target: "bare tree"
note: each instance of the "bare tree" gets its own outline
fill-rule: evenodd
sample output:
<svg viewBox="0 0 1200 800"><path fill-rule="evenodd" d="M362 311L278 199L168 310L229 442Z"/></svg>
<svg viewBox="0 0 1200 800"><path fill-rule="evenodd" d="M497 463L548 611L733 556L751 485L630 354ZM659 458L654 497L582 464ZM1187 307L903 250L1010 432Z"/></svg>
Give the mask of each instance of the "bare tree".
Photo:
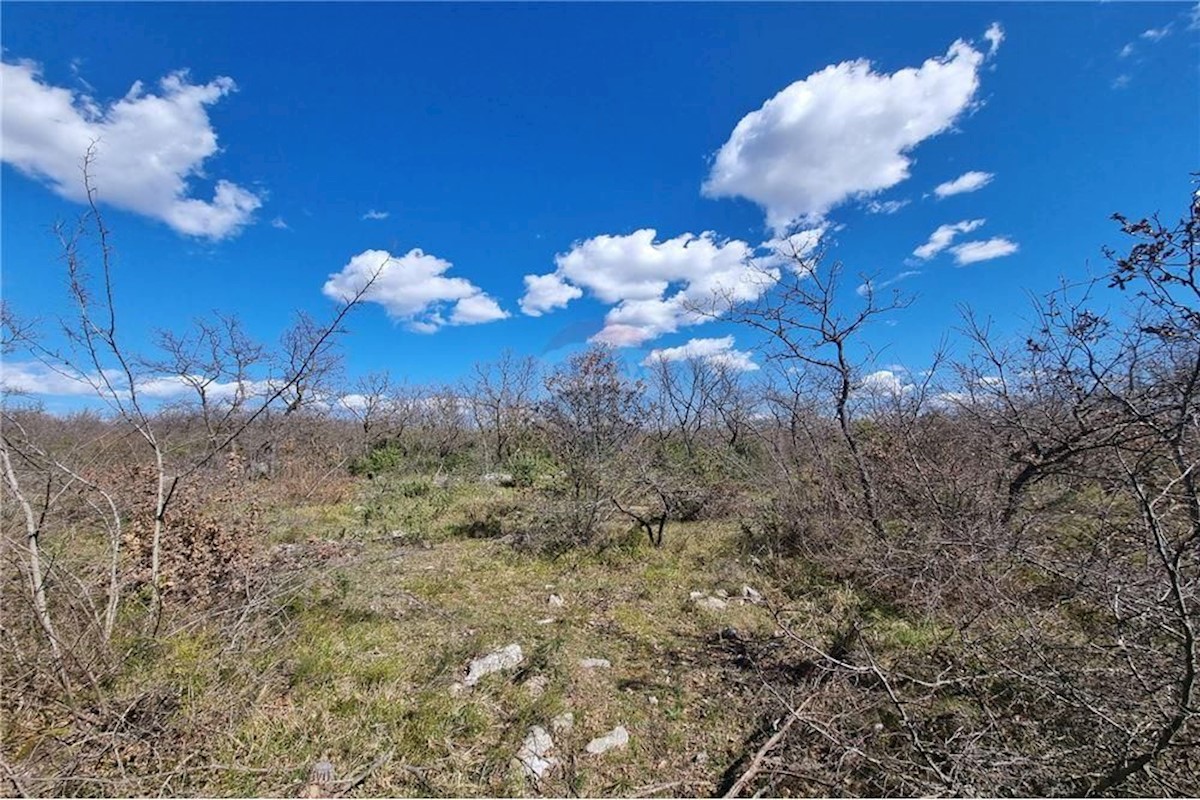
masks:
<svg viewBox="0 0 1200 800"><path fill-rule="evenodd" d="M878 299L869 280L863 283L864 290L856 307L846 308L846 300L839 292L842 267L837 263L826 264L821 258L794 250L788 254L785 268L779 271L762 269L761 282L770 288L755 301L741 302L729 292L717 297L706 311L714 316L722 316L764 334L768 343L767 357L800 379L792 385L825 397L828 403L821 403L832 414L856 474L859 498L868 522L876 536L886 536L876 490L853 423L851 401L861 382L863 358L856 356L858 340L865 328L879 317L909 304L895 291L889 300Z"/></svg>
<svg viewBox="0 0 1200 800"><path fill-rule="evenodd" d="M510 351L505 351L496 362L475 364L471 378L464 392L477 428L489 440L488 457L496 464L503 464L512 452L514 444L528 428L537 372L536 363L531 357L519 358Z"/></svg>
<svg viewBox="0 0 1200 800"><path fill-rule="evenodd" d="M296 408L327 362L330 349L348 314L364 299L378 276L379 270L339 307L330 322L322 325L305 318L286 338L285 368L271 380L254 407L213 435L205 452L196 457L187 452L173 453L155 410L148 405L144 390L152 376L145 373L146 360L132 355L119 334L110 234L98 206L98 193L90 175L96 152L92 147L85 156L82 170L88 208L75 227L56 226L67 272L69 293L74 307L74 319L63 320L60 326L68 347L62 351L43 345L28 326L9 325L15 318L7 313L5 340L26 350L33 358L57 374L87 387L136 435L152 458L153 503L150 553L150 581L156 609L161 612L161 567L163 543L171 501L181 483L204 468L281 398L288 398L288 409ZM234 324L220 337L212 331L189 338L167 337L163 340L175 357L171 378L187 373L199 395L206 398L208 389L217 378L193 367L224 368L241 386L259 354ZM89 236L94 238L98 278L89 273L84 246ZM21 498L28 494L6 476L5 486ZM233 351L231 359L211 358L213 348ZM35 595L44 590L44 580L34 581L35 605L45 605ZM11 439L5 449L7 466L11 464ZM31 560L30 573L38 573L41 567ZM37 547L28 550L30 559L37 559ZM70 475L74 470L54 468ZM200 356L207 348L209 358Z"/></svg>
<svg viewBox="0 0 1200 800"><path fill-rule="evenodd" d="M539 406L539 427L549 450L562 469L568 503L565 522L570 537L579 542L590 541L605 517L615 489L629 474L622 458L629 455L639 436L644 412L642 401L643 387L626 379L612 353L604 348L594 347L573 357L545 379L546 397Z"/></svg>

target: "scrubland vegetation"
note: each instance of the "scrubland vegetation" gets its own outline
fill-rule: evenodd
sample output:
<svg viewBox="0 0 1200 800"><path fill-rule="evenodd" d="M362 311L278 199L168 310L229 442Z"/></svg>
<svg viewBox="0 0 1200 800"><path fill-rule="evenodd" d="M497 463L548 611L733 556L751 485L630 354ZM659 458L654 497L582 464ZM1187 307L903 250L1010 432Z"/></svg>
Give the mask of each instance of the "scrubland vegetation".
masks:
<svg viewBox="0 0 1200 800"><path fill-rule="evenodd" d="M952 350L912 374L885 373L865 355L863 332L883 314L903 313L904 299L858 292L836 263L800 255L765 277L774 287L750 307L718 296L698 312L734 321L761 337L755 374L705 359L657 363L635 378L613 352L592 348L553 368L514 355L477 368L456 386L414 388L383 374L342 386L337 353L357 298L322 321L303 318L273 348L249 341L234 318L220 317L163 337L156 354L126 351L109 292L108 234L95 208L62 238L75 315L61 351L6 308L4 345L93 386L102 411L50 415L28 397L3 400L2 775L6 793L30 795L638 795L1198 795L1200 788L1197 616L1200 537L1200 292L1196 246L1200 201L1192 197L1180 223L1116 218L1126 243L1092 285L1067 286L1035 303L1032 329L1009 339L966 313ZM553 736L552 766L537 778L515 758L534 725ZM463 686L469 662L515 642L522 662ZM148 402L147 381L172 379L185 390L169 403ZM628 745L592 755L584 745L622 725Z"/></svg>

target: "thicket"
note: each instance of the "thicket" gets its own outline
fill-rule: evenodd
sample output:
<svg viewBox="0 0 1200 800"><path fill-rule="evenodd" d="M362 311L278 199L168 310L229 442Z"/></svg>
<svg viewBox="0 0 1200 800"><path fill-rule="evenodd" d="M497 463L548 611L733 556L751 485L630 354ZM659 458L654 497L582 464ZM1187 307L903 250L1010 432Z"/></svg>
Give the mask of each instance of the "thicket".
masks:
<svg viewBox="0 0 1200 800"><path fill-rule="evenodd" d="M712 360L660 361L632 378L612 351L592 347L541 376L537 362L508 355L454 386L414 388L378 374L342 387L336 345L369 284L324 323L301 317L273 349L250 341L230 316L200 322L184 334L164 334L153 358L130 354L118 336L112 297L109 234L95 205L76 228L60 230L76 317L66 324L67 346L53 350L8 308L4 315L4 355L23 354L93 388L105 410L57 416L18 396L4 397L0 463L3 468L3 765L12 790L33 795L107 791L95 775L185 769L183 751L153 737L181 700L131 689L128 677L170 633L205 623L227 648L248 648L275 629L297 595L264 546L263 509L349 499L364 481L401 496L434 498L464 483L493 484L507 491L467 503L453 529L462 535L504 538L537 559L635 534L660 547L679 521L707 519L738 527L744 551L793 590L769 600L792 660L789 671L762 672L771 692L757 712L773 722L766 743L743 765L729 791L791 793L1096 795L1198 793L1197 602L1200 532L1200 289L1196 248L1200 202L1194 195L1179 223L1115 218L1128 241L1101 278L1063 287L1036 303L1034 327L1017 338L997 336L987 321L964 315L962 357L935 356L928 369L882 380L866 353L862 333L880 317L903 312L904 298L846 292L840 265L800 256L765 277L774 288L751 305L718 296L697 312L728 319L761 336L762 371L747 374ZM859 600L831 616L820 638L789 609L814 586L847 586ZM782 657L775 642L740 642L742 663L756 669ZM146 399L149 380L176 380L182 399L156 405ZM900 640L890 619L917 621ZM155 785L133 782L119 788L154 793Z"/></svg>

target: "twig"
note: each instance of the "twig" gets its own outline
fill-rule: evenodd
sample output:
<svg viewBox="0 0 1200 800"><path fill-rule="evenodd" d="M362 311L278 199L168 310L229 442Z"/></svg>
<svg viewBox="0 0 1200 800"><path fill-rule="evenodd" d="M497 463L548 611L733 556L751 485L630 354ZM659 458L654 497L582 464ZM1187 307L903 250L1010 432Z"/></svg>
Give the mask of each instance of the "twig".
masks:
<svg viewBox="0 0 1200 800"><path fill-rule="evenodd" d="M788 719L775 734L770 737L755 754L747 768L742 774L721 797L725 798L737 797L740 793L760 770L766 757L785 735L799 717L795 714L789 714Z"/></svg>

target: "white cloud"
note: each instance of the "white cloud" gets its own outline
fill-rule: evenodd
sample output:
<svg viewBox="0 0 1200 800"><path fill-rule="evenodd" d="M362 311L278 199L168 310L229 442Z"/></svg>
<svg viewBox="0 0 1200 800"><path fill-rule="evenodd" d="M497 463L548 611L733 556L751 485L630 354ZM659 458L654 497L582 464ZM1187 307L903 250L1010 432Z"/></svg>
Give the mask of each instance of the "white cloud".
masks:
<svg viewBox="0 0 1200 800"><path fill-rule="evenodd" d="M84 396L97 394L93 384L101 385L102 376L98 374L77 377L56 371L37 361L26 362L6 360L0 364L0 391L22 394L61 396ZM114 383L122 380L121 372L114 370L107 370L103 376Z"/></svg>
<svg viewBox="0 0 1200 800"><path fill-rule="evenodd" d="M934 189L934 193L939 199L963 193L974 192L988 185L994 179L994 174L980 171L969 171L952 180L939 185Z"/></svg>
<svg viewBox="0 0 1200 800"><path fill-rule="evenodd" d="M43 396L78 396L98 398L108 395L105 383L124 398L128 396L128 383L123 372L116 369L106 369L102 374L94 373L76 376L55 370L39 362L17 362L7 361L0 366L0 389L6 392ZM196 396L188 377L176 375L159 375L136 380L137 393L143 398L157 400L169 400ZM211 402L230 401L237 393L240 385L235 381L225 382L213 381L206 385L206 393ZM263 396L270 387L267 382L250 380L242 383L240 388L247 397ZM202 381L204 376L189 376L191 381Z"/></svg>
<svg viewBox="0 0 1200 800"><path fill-rule="evenodd" d="M642 362L644 366L650 366L659 361L678 361L696 359L740 371L749 371L758 370L759 366L753 362L751 352L734 349L733 335L719 338L693 338L683 345L671 348L653 350Z"/></svg>
<svg viewBox="0 0 1200 800"><path fill-rule="evenodd" d="M173 375L165 375L140 380L135 383L139 395L147 398L166 400L195 397L194 383L204 382L204 376L198 375L187 376ZM239 387L245 397L266 397L272 389L270 382L248 380L240 384L236 381L222 382L213 380L204 386L209 401L219 403L233 399L239 393Z"/></svg>
<svg viewBox="0 0 1200 800"><path fill-rule="evenodd" d="M1188 14L1189 19L1188 30L1200 30L1200 2L1197 2L1190 10Z"/></svg>
<svg viewBox="0 0 1200 800"><path fill-rule="evenodd" d="M332 299L343 302L351 298L378 271L378 278L365 296L365 301L381 304L393 319L405 321L410 329L420 332L433 332L445 325L466 325L493 321L509 316L496 302L468 280L458 277L446 277L445 273L452 267L452 263L414 248L403 256L394 256L384 250L366 250L353 257L339 272L332 274L323 287L324 294ZM449 320L442 312L451 307Z"/></svg>
<svg viewBox="0 0 1200 800"><path fill-rule="evenodd" d="M290 230L290 227L287 223L280 215L271 220L271 226L277 229L284 230Z"/></svg>
<svg viewBox="0 0 1200 800"><path fill-rule="evenodd" d="M46 183L57 194L78 203L86 200L80 169L89 147L94 144L96 154L91 170L100 201L164 222L179 233L217 240L236 234L263 203L260 196L227 180L217 180L210 201L192 197L192 179L205 177L204 163L220 150L206 108L235 90L234 80L222 76L204 85L190 84L186 71L169 74L159 82L159 94L150 92L138 81L122 99L103 105L91 96L43 82L40 67L29 61L0 64L0 157L22 172Z"/></svg>
<svg viewBox="0 0 1200 800"><path fill-rule="evenodd" d="M390 212L380 211L373 209L369 209L362 217L363 220L382 220L386 219L390 216Z"/></svg>
<svg viewBox="0 0 1200 800"><path fill-rule="evenodd" d="M987 57L970 44L958 39L943 57L926 60L919 68L906 68L890 74L876 72L869 61L863 59L832 65L788 86L739 122L726 143L718 151L701 192L708 197L744 197L765 208L768 225L778 233L802 221L811 222L851 198L868 196L895 185L909 177L910 151L922 142L949 129L971 106L979 86L979 69ZM1003 33L995 25L989 38L994 49Z"/></svg>
<svg viewBox="0 0 1200 800"><path fill-rule="evenodd" d="M1127 74L1120 74L1113 80L1111 85L1113 89L1123 89L1129 86L1131 82L1131 76Z"/></svg>
<svg viewBox="0 0 1200 800"><path fill-rule="evenodd" d="M1167 37L1172 32L1172 23L1160 28L1151 28L1146 30L1140 34L1140 38L1150 41L1155 42L1159 41Z"/></svg>
<svg viewBox="0 0 1200 800"><path fill-rule="evenodd" d="M927 260L941 252L951 245L955 237L961 233L968 233L974 231L985 223L985 219L977 219L973 220L966 220L953 224L939 226L930 236L927 242L914 250L913 255L922 260Z"/></svg>
<svg viewBox="0 0 1200 800"><path fill-rule="evenodd" d="M1135 51L1134 44L1132 43L1127 43L1118 53L1118 58L1126 58L1132 55Z"/></svg>
<svg viewBox="0 0 1200 800"><path fill-rule="evenodd" d="M887 369L883 369L863 376L858 382L854 390L854 395L860 398L864 397L875 398L893 397L906 394L914 390L915 386L910 382L906 380L903 373Z"/></svg>
<svg viewBox="0 0 1200 800"><path fill-rule="evenodd" d="M765 250L767 254L758 258L757 263L761 266L782 266L787 265L795 269L803 269L810 265L801 262L816 251L822 239L830 227L827 223L816 227L775 237L761 244L760 249Z"/></svg>
<svg viewBox="0 0 1200 800"><path fill-rule="evenodd" d="M993 22L985 32L983 37L989 42L989 49L988 56L990 57L995 55L1004 40L1005 36L1003 29L998 22Z"/></svg>
<svg viewBox="0 0 1200 800"><path fill-rule="evenodd" d="M1015 242L1003 237L996 237L982 241L974 241L961 244L951 248L957 265L961 266L1002 257L1018 252L1019 247Z"/></svg>
<svg viewBox="0 0 1200 800"><path fill-rule="evenodd" d="M866 209L869 213L890 215L896 213L910 203L910 199L898 200L880 201L872 200L867 203Z"/></svg>
<svg viewBox="0 0 1200 800"><path fill-rule="evenodd" d="M482 292L460 299L455 305L450 318L450 324L459 325L479 324L502 319L509 317L509 313L504 311L494 299Z"/></svg>
<svg viewBox="0 0 1200 800"><path fill-rule="evenodd" d="M524 280L526 291L520 302L520 307L525 314L536 317L554 309L564 307L572 300L583 296L582 289L565 282L557 273L542 275L525 275Z"/></svg>
<svg viewBox="0 0 1200 800"><path fill-rule="evenodd" d="M923 274L918 270L911 270L901 272L889 279L881 282L867 281L857 287L856 292L860 297L865 297L870 290L876 293L886 288L909 278Z"/></svg>
<svg viewBox="0 0 1200 800"><path fill-rule="evenodd" d="M786 262L792 247L804 255L819 243L823 228L795 233L789 240L776 239L761 246L770 252L758 256L754 247L741 240L718 240L712 231L696 235L688 233L658 242L655 229L643 229L627 235L600 235L575 244L569 252L557 255L555 273L525 276L526 294L520 302L524 313L534 316L563 306L586 293L610 307L603 328L592 340L616 346L635 346L681 327L706 322L709 317L696 311L718 301L743 302L757 299L778 280L778 266ZM772 251L772 246L783 246L783 252Z"/></svg>

